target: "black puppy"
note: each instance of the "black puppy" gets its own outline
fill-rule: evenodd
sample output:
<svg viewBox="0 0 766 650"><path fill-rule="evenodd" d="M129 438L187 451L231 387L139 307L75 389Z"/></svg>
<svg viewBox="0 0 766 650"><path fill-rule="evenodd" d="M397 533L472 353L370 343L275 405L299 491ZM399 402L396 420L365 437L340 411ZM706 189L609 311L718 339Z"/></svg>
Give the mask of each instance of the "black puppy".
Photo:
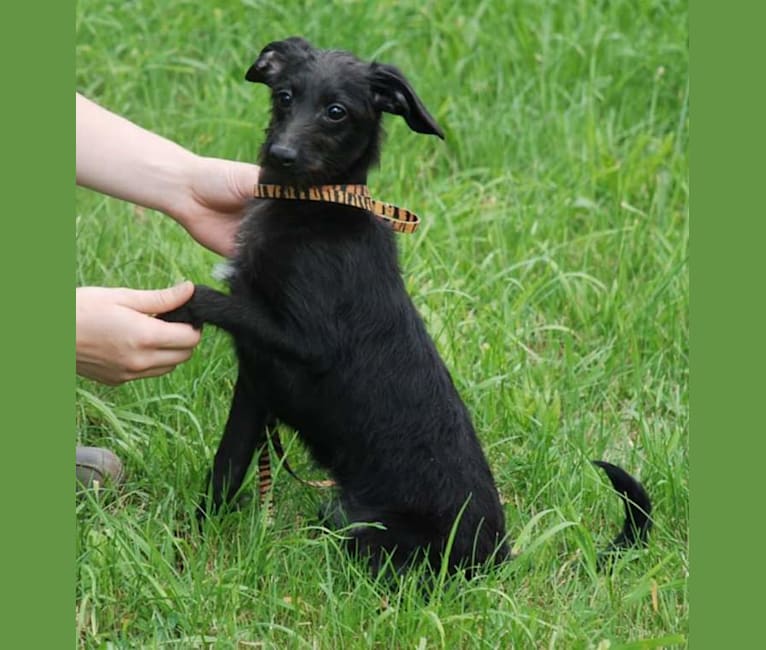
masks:
<svg viewBox="0 0 766 650"><path fill-rule="evenodd" d="M450 570L508 557L503 513L493 478L465 406L402 283L392 229L368 211L342 205L302 201L256 200L243 223L228 280L230 295L199 285L187 306L163 316L167 320L214 324L232 334L239 362L239 373L224 435L217 452L211 477L213 510L230 500L241 485L256 449L264 444L266 426L276 419L296 428L316 461L328 470L339 485L338 523L376 522L380 526L357 526L351 532L354 549L370 558L374 569L388 556L398 570L422 555L438 568L454 525L456 531L447 559ZM347 52L318 50L299 37L267 45L245 76L247 80L268 85L272 92L272 117L260 155L262 183L303 188L332 184L366 184L368 170L379 161L382 112L401 115L413 131L443 137L443 133L401 72L391 65L362 62ZM639 502L640 510L628 512L626 528L643 538L640 508L648 513L649 504L631 487L626 496ZM631 478L617 468L607 470L613 480Z"/></svg>

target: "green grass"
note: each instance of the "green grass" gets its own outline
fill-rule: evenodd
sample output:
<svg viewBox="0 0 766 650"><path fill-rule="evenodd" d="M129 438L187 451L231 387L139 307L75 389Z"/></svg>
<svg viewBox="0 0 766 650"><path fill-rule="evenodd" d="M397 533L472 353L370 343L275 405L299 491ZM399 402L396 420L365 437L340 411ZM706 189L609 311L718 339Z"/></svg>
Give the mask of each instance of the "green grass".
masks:
<svg viewBox="0 0 766 650"><path fill-rule="evenodd" d="M446 143L412 134L401 121L389 116L382 166L370 182L375 196L413 209L425 219L420 232L399 238L405 280L471 410L506 504L508 527L523 557L471 583L451 582L430 602L423 602L413 579L389 593L343 556L336 540L311 525L320 495L280 473L276 481L277 521L267 528L254 506L215 521L204 541L188 532L193 509L227 414L236 365L226 336L208 329L192 360L167 377L110 388L78 379L76 417L78 442L112 447L125 461L130 476L121 493L77 502L76 626L80 647L277 648L683 648L688 630L688 96L686 4L667 0L422 2L224 2L79 0L77 11L77 89L118 112L203 154L254 161L267 115L267 90L241 80L263 44L292 34L396 64L403 69L447 133ZM77 193L77 283L154 288L185 278L207 283L216 257L196 246L169 218L79 189ZM617 530L622 508L589 458L606 458L640 474L655 500L656 528L647 550L627 553L609 577L594 571L594 554ZM289 454L304 474L314 472L297 442Z"/></svg>

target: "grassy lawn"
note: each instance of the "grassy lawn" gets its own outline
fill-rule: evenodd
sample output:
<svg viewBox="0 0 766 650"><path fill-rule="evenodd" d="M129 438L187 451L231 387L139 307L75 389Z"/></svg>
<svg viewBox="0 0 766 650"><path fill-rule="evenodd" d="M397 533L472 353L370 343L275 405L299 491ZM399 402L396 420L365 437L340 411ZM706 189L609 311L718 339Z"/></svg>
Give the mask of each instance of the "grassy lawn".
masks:
<svg viewBox="0 0 766 650"><path fill-rule="evenodd" d="M688 622L688 96L686 3L669 0L405 2L130 1L80 0L77 5L77 89L97 102L202 154L254 161L267 117L267 90L243 81L244 72L266 42L292 35L400 66L446 132L446 143L412 133L395 117L386 117L388 136L381 166L369 182L376 197L414 209L425 221L416 235L398 237L405 280L473 416L505 501L508 527L523 557L471 582L449 582L428 602L420 597L415 579L387 592L344 556L336 539L313 526L321 494L277 473L275 523L265 527L255 506L213 521L204 540L186 531L227 414L236 369L228 337L208 327L192 360L168 376L111 388L78 379L76 399L77 442L112 447L130 472L122 492L77 502L76 623L80 647L275 648L684 648ZM83 190L76 191L77 284L161 288L183 278L208 283L217 257L196 245L167 217ZM589 459L603 457L640 475L655 501L656 527L648 549L626 554L609 576L595 572L595 553L618 529L622 507ZM291 432L284 431L292 462L305 476L319 476Z"/></svg>

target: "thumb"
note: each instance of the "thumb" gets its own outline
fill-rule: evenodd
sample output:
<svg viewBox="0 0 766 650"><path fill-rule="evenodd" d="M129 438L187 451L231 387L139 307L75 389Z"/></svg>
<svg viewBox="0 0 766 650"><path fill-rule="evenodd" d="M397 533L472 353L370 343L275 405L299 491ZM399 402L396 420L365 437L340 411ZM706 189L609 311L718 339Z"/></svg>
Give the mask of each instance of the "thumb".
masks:
<svg viewBox="0 0 766 650"><path fill-rule="evenodd" d="M146 314L161 314L172 310L185 304L192 296L194 292L194 284L188 280L168 288L156 290L143 290L123 289L120 300L121 304Z"/></svg>
<svg viewBox="0 0 766 650"><path fill-rule="evenodd" d="M235 194L245 200L251 198L253 193L253 187L259 182L260 172L260 167L254 164L231 161L230 172L230 180Z"/></svg>

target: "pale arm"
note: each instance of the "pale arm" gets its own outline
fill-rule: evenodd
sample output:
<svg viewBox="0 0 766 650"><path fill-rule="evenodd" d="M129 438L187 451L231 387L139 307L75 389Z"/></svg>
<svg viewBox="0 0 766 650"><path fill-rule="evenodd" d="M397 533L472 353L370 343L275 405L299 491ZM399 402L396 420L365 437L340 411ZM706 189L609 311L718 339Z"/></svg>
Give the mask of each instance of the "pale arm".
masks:
<svg viewBox="0 0 766 650"><path fill-rule="evenodd" d="M171 141L144 129L77 94L76 99L76 181L79 185L168 214L187 230L198 242L218 253L232 255L234 248L234 236L259 174L259 168L252 164L198 156ZM200 333L187 324L167 323L152 316L181 307L193 295L193 285L188 282L173 288L149 291L81 286L76 293L76 357L78 374L109 384L164 374L189 358L200 339Z"/></svg>
<svg viewBox="0 0 766 650"><path fill-rule="evenodd" d="M247 201L252 195L252 187L258 181L259 167L253 164L200 156L109 111L76 93L76 181L79 185L168 214L187 230L198 242L216 252L226 255L233 253L235 234Z"/></svg>

